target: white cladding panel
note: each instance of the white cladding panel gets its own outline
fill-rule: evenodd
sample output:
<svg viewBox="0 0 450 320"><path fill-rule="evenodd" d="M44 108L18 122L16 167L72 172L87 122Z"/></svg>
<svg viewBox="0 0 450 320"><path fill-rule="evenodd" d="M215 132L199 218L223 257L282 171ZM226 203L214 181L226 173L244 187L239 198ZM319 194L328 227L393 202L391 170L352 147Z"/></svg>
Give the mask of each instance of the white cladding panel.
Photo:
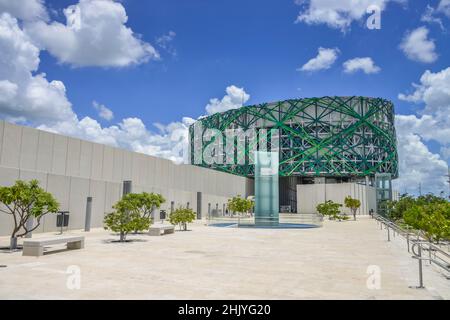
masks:
<svg viewBox="0 0 450 320"><path fill-rule="evenodd" d="M89 195L93 198L92 209L91 228L102 227L104 214L112 211L112 205L119 200L122 194L122 184L124 180L132 180L134 192L159 192L167 199L161 208L170 211L172 200L175 208L189 205L193 210L197 210L197 192L203 192L202 211L203 218L207 216L208 202L214 210L218 204L220 210L230 196L241 194L245 195L247 179L245 178L184 164L178 165L167 160L51 133L0 121L0 186L9 186L19 179L26 180L37 179L45 190L53 194L60 204L60 210L70 212L69 229L83 229L85 225L86 202ZM56 214L48 214L42 220L41 225L35 232L45 232L56 231ZM11 218L5 214L0 214L0 236L9 234L11 230Z"/></svg>

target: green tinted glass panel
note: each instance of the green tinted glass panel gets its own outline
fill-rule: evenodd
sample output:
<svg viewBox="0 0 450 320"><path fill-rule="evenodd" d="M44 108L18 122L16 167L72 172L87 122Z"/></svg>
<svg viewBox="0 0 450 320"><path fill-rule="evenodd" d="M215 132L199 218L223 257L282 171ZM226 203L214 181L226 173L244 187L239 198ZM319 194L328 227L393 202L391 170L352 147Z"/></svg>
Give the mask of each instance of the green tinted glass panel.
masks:
<svg viewBox="0 0 450 320"><path fill-rule="evenodd" d="M278 171L279 163L279 156L278 152L269 152L257 151L255 154L255 225L277 225L279 222L279 202L278 179L279 175Z"/></svg>

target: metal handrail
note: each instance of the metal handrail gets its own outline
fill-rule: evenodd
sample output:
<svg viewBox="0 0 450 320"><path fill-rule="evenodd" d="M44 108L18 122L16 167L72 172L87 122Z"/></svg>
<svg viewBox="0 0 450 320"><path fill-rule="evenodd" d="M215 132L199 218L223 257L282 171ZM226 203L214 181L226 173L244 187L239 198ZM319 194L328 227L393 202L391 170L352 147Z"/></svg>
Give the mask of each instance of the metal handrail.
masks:
<svg viewBox="0 0 450 320"><path fill-rule="evenodd" d="M415 288L424 288L423 281L423 261L428 261L430 265L434 264L435 265L444 271L446 279L450 279L450 253L444 250L428 240L424 238L422 232L413 230L406 230L394 222L386 218L379 215L374 215L373 217L380 225L380 230L384 226L387 231L388 242L390 239L391 230L392 234L395 238L395 233L402 236L406 239L407 243L408 252L412 252L412 258L418 260L419 272L419 285ZM425 257L421 254L425 251L428 252L428 257Z"/></svg>

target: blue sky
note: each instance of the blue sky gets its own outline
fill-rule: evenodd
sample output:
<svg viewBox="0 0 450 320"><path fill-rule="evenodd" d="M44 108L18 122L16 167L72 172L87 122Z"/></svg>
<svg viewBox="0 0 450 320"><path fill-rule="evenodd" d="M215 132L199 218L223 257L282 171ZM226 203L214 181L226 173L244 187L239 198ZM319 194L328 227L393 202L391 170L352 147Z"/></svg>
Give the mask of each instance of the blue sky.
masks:
<svg viewBox="0 0 450 320"><path fill-rule="evenodd" d="M7 120L30 125L43 129L128 148L141 152L172 158L179 138L183 141L188 120L182 121L183 117L196 118L205 114L205 108L215 97L220 110L237 106L231 95L224 91L233 85L236 93L249 95L246 105L293 98L330 95L359 95L387 98L394 102L397 114L413 117L398 117L402 178L398 181L400 191L417 192L418 180L423 181L423 192L439 192L446 188L444 174L450 155L450 117L440 118L450 106L450 90L446 81L450 79L450 22L450 0L361 0L360 5L352 6L348 0L343 0L340 7L328 0L237 1L177 0L127 0L116 2L109 0L45 0L2 0L0 4L0 11L11 18L4 30L14 30L24 42L36 47L37 53L23 53L24 57L38 54L38 63L27 69L32 74L26 78L0 70L0 76L19 87L19 91L35 81L37 75L44 73L45 85L55 94L54 107L44 107L38 116L39 105L29 110L16 101L0 103L0 115ZM299 71L306 63L317 56L320 47L333 51L335 56L329 68ZM345 73L343 63L354 58L369 58L378 71ZM378 4L381 9L381 30L368 30L365 22L370 15L360 11L371 4ZM71 7L80 11L81 31L69 27L64 10ZM418 28L426 29L425 36L411 37L408 49L401 49L401 43ZM111 13L100 19L93 19L99 2L114 4L103 8ZM113 112L114 117L101 117L93 101ZM124 40L114 35L126 28L132 33ZM420 79L428 69L432 79L424 84ZM132 42L138 51L132 53L124 52ZM12 2L22 3L27 13L14 6ZM11 40L0 46L6 53ZM120 20L124 13L129 19L125 22ZM57 84L53 80L63 83L65 91ZM320 16L323 11L336 15ZM100 61L104 54L109 62ZM97 31L102 41L96 41ZM65 118L73 118L69 125ZM226 94L232 102L227 104Z"/></svg>

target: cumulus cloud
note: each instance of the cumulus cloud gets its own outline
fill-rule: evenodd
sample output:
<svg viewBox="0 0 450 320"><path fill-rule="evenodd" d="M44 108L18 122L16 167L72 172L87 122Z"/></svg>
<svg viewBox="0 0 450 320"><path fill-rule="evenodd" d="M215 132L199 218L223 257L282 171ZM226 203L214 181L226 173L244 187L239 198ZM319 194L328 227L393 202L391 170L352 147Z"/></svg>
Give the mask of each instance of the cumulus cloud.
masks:
<svg viewBox="0 0 450 320"><path fill-rule="evenodd" d="M44 20L48 19L48 15L43 0L0 0L0 13L6 12L15 17L22 20Z"/></svg>
<svg viewBox="0 0 450 320"><path fill-rule="evenodd" d="M37 73L40 61L39 57L40 51L33 43L29 37L20 27L17 20L8 13L1 13L0 19L0 117L12 122L18 122L33 126L43 130L70 136L166 158L178 162L183 162L188 139L188 127L195 121L187 117L178 122L169 123L168 125L156 124L154 130L149 130L140 118L127 118L114 125L107 127L102 127L98 121L89 117L80 118L72 109L72 105L66 97L66 89L63 83L57 80L49 81L44 73ZM111 118L113 114L108 112L106 107L94 102L94 105L98 110L103 118Z"/></svg>
<svg viewBox="0 0 450 320"><path fill-rule="evenodd" d="M429 30L425 27L420 27L410 32L407 32L402 41L400 45L400 48L409 59L415 61L426 63L431 63L437 60L438 56L435 51L436 47L433 39L428 39Z"/></svg>
<svg viewBox="0 0 450 320"><path fill-rule="evenodd" d="M439 112L443 113L448 112L450 105L450 67L449 67L438 72L434 73L428 70L424 72L420 79L420 84L413 84L414 92L410 94L399 94L399 99L412 102L418 103L422 102L425 103L426 107L425 111L434 113Z"/></svg>
<svg viewBox="0 0 450 320"><path fill-rule="evenodd" d="M52 123L73 117L71 105L66 96L66 88L62 82L56 80L48 81L44 73L36 74L40 62L39 55L39 49L34 45L26 34L20 29L17 19L13 17L8 13L4 13L0 15L0 51L1 55L0 64L0 115L10 121L19 122L23 120L25 114L27 120L35 123L40 122Z"/></svg>
<svg viewBox="0 0 450 320"><path fill-rule="evenodd" d="M426 70L420 79L420 84L413 84L414 91L410 94L399 94L399 99L406 101L424 105L425 107L416 115L396 115L396 124L399 143L399 154L401 162L401 175L398 184L405 187L412 183L416 183L416 186L422 179L422 185L427 184L430 191L437 193L449 187L445 185L444 175L447 173L447 164L445 160L449 158L450 142L450 116L448 112L450 108L450 67L435 73ZM440 154L436 154L431 152L423 142L434 141L440 145Z"/></svg>
<svg viewBox="0 0 450 320"><path fill-rule="evenodd" d="M301 6L301 10L296 20L297 24L301 22L310 25L324 24L331 28L338 29L345 31L349 29L352 23L352 22L360 20L367 15L367 9L373 6L377 6L381 11L384 10L388 2L405 2L400 0L361 0L357 1L351 0L341 0L337 1L333 0L297 0L296 2Z"/></svg>
<svg viewBox="0 0 450 320"><path fill-rule="evenodd" d="M26 24L26 31L41 48L47 50L61 62L81 67L86 66L121 67L148 62L151 59L159 59L159 54L152 45L144 41L130 29L126 25L128 19L125 9L121 3L110 0L80 0L78 4L72 5L63 10L66 18L66 23L53 22L49 24L43 21L30 22Z"/></svg>
<svg viewBox="0 0 450 320"><path fill-rule="evenodd" d="M438 11L443 13L448 17L450 18L450 0L441 0L437 8Z"/></svg>
<svg viewBox="0 0 450 320"><path fill-rule="evenodd" d="M319 47L318 51L318 55L314 58L310 59L307 63L297 70L300 71L312 72L322 70L329 69L333 65L337 58L339 54L339 49L335 48L327 48Z"/></svg>
<svg viewBox="0 0 450 320"><path fill-rule="evenodd" d="M233 85L226 87L226 95L220 100L216 98L211 99L209 103L206 107L206 112L210 115L219 112L224 112L228 110L240 108L249 100L250 96L251 95L247 94L243 88L239 88Z"/></svg>
<svg viewBox="0 0 450 320"><path fill-rule="evenodd" d="M447 163L441 158L439 154L433 154L423 142L420 136L412 132L407 128L402 125L402 120L397 118L398 137L398 148L399 156L400 178L394 181L394 185L397 190L402 193L406 191L411 194L418 194L419 182L422 187L422 192L426 193L430 192L438 194L443 190L447 190L445 175L447 172Z"/></svg>
<svg viewBox="0 0 450 320"><path fill-rule="evenodd" d="M105 120L110 121L114 118L114 115L112 111L104 105L99 103L95 101L94 100L92 104L94 108L95 109L96 109L98 113L99 117Z"/></svg>
<svg viewBox="0 0 450 320"><path fill-rule="evenodd" d="M369 57L366 57L362 58L356 58L348 60L343 64L344 70L344 72L349 73L354 73L358 71L362 71L366 74L372 74L377 73L381 70L380 67L376 66L373 60Z"/></svg>

